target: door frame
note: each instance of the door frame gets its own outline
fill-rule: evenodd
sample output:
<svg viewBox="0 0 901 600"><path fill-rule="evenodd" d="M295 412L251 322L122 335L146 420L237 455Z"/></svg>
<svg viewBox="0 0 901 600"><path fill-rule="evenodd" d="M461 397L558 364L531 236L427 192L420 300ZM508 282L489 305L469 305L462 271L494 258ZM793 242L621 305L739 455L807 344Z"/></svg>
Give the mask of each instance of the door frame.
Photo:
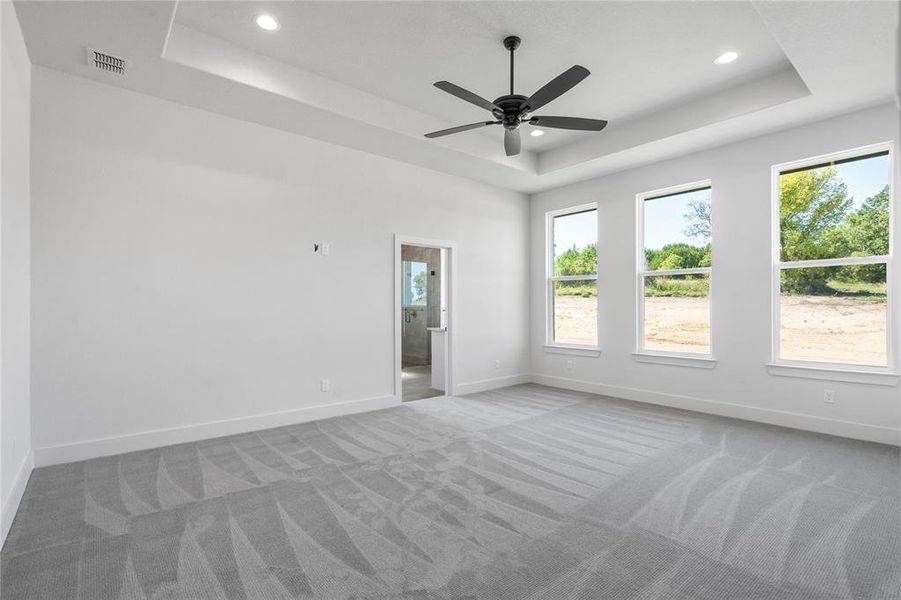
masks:
<svg viewBox="0 0 901 600"><path fill-rule="evenodd" d="M455 315L456 299L456 273L457 243L451 241L413 236L409 235L394 234L394 301L393 305L394 319L394 396L402 402L402 322L403 318L402 295L402 245L418 246L445 250L446 259L442 269L446 296L446 345L445 396L455 395L455 368L456 358L455 349L456 321Z"/></svg>

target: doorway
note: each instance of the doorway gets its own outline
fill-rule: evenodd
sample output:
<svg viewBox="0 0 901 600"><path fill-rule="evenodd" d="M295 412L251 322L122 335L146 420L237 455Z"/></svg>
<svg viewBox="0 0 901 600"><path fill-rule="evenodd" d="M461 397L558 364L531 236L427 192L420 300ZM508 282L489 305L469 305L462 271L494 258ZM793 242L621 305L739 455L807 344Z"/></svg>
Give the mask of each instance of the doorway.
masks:
<svg viewBox="0 0 901 600"><path fill-rule="evenodd" d="M451 299L452 279L451 272L453 243L397 236L395 246L396 259L395 346L395 393L404 402L449 395L451 388Z"/></svg>

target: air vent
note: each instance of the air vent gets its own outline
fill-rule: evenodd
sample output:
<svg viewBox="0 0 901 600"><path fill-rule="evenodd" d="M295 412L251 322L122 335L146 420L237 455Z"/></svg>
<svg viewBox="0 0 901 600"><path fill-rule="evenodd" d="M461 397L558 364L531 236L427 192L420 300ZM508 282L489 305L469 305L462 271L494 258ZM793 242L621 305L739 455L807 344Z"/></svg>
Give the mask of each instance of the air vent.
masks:
<svg viewBox="0 0 901 600"><path fill-rule="evenodd" d="M125 74L129 64L127 60L92 48L86 48L88 65L92 67L112 74L121 75Z"/></svg>

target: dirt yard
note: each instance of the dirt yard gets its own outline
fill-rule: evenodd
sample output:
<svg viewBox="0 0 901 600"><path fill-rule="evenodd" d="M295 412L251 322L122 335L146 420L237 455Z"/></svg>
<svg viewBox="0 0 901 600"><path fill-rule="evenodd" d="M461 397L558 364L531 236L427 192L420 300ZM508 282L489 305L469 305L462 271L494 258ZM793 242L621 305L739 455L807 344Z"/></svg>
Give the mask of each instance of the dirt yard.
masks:
<svg viewBox="0 0 901 600"><path fill-rule="evenodd" d="M781 309L782 334L780 344L783 359L842 363L862 365L886 365L886 303L847 298L802 296L789 296L784 299ZM652 297L647 299L645 313L646 347L650 349L703 353L708 351L709 319L707 298ZM565 343L594 344L596 337L596 298L557 296L555 300L557 310L556 339Z"/></svg>
<svg viewBox="0 0 901 600"><path fill-rule="evenodd" d="M555 296L554 300L556 317L555 322L555 340L567 344L597 345L597 297L584 298L577 296Z"/></svg>
<svg viewBox="0 0 901 600"><path fill-rule="evenodd" d="M645 299L645 345L647 349L699 353L709 353L709 304L707 298L653 297Z"/></svg>
<svg viewBox="0 0 901 600"><path fill-rule="evenodd" d="M782 328L780 345L783 360L810 360L865 365L886 366L886 303L844 298L809 296L790 296L783 300L780 317Z"/></svg>

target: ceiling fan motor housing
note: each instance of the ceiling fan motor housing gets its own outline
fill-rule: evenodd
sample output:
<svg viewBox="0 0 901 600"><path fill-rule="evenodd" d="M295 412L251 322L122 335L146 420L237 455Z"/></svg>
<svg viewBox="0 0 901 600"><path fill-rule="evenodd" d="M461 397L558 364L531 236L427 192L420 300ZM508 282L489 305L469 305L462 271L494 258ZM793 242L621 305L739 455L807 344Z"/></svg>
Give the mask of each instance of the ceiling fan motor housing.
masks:
<svg viewBox="0 0 901 600"><path fill-rule="evenodd" d="M494 111L495 116L502 121L504 127L508 129L517 129L521 123L521 117L523 116L522 109L527 97L522 95L505 95L494 100L494 104L500 108L503 112Z"/></svg>

